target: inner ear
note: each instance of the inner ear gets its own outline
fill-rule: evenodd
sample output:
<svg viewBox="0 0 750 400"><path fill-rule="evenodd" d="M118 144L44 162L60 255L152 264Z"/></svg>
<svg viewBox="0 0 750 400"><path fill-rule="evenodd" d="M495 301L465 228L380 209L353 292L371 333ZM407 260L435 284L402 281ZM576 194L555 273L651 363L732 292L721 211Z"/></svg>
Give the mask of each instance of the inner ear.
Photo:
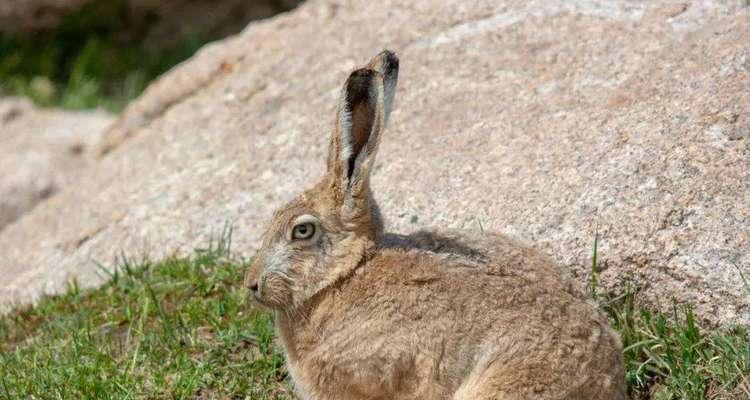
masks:
<svg viewBox="0 0 750 400"><path fill-rule="evenodd" d="M345 110L349 124L348 129L345 128L343 132L344 154L346 156L347 176L347 180L351 180L356 166L356 161L359 155L364 151L367 144L370 139L375 122L375 105L372 100L370 91L373 77L375 72L371 70L360 70L353 72L347 83L345 101Z"/></svg>
<svg viewBox="0 0 750 400"><path fill-rule="evenodd" d="M368 141L374 122L374 111L368 101L364 97L360 102L352 103L353 107L351 111L352 120L351 133L351 152L348 161L347 179L351 179L354 169L357 157L364 149Z"/></svg>

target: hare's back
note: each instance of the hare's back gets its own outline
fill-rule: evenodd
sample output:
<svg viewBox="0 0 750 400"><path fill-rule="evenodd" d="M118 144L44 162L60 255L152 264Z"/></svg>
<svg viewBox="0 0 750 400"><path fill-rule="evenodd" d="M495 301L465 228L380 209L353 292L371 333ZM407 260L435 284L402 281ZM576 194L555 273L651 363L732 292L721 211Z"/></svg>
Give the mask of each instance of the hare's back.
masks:
<svg viewBox="0 0 750 400"><path fill-rule="evenodd" d="M616 335L607 325L605 316L572 280L552 261L540 253L503 235L487 233L471 236L453 232L442 234L430 232L419 232L409 236L390 237L379 253L368 265L371 277L363 281L376 300L399 305L400 315L408 315L426 327L432 324L436 332L443 330L445 335L456 336L461 344L478 345L487 342L516 346L520 343L528 343L529 339L548 343L553 347L576 347L583 351L594 351L601 345L608 347L617 345Z"/></svg>
<svg viewBox="0 0 750 400"><path fill-rule="evenodd" d="M445 280L451 278L474 280L493 294L497 294L497 290L507 294L516 293L520 298L540 292L564 294L583 299L583 291L570 278L568 274L547 257L532 248L501 234L493 233L479 233L471 234L459 231L440 232L420 231L407 236L399 235L387 235L384 240L381 263L393 263L402 267L396 269L407 279L414 274L432 273L441 275Z"/></svg>
<svg viewBox="0 0 750 400"><path fill-rule="evenodd" d="M387 236L378 252L338 291L335 302L340 309L341 329L350 330L341 343L352 343L349 333L369 342L388 343L383 348L389 354L426 354L436 351L426 359L439 361L446 368L439 378L449 388L473 374L505 374L505 372L481 372L493 365L504 365L519 373L545 371L545 377L534 377L550 387L565 386L577 382L574 387L598 389L604 378L615 376L618 383L622 375L620 344L616 334L607 325L606 318L560 271L554 263L537 252L501 235L486 234L474 237L422 232L409 236Z"/></svg>

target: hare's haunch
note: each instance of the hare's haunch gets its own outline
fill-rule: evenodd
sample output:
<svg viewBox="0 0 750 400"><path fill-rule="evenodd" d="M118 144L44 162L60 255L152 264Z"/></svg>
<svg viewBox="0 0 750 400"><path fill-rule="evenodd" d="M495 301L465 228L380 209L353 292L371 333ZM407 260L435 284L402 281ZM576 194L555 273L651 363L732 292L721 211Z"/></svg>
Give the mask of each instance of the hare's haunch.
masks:
<svg viewBox="0 0 750 400"><path fill-rule="evenodd" d="M290 374L299 398L312 400L335 399L516 399L625 400L625 387L621 342L604 317L559 270L557 266L539 253L502 235L420 232L406 237L383 233L380 215L370 187L370 176L381 135L391 112L398 74L398 60L393 52L384 51L362 68L351 73L344 85L329 148L326 173L321 181L276 212L245 280L256 301L274 311L278 335L285 351Z"/></svg>

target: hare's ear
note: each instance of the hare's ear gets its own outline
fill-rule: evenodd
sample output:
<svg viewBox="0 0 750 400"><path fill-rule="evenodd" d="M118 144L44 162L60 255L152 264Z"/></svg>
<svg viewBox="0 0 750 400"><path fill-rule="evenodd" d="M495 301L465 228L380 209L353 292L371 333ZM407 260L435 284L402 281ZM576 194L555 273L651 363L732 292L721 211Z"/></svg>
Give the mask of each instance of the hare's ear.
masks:
<svg viewBox="0 0 750 400"><path fill-rule="evenodd" d="M336 127L330 141L327 172L336 197L344 208L344 214L353 215L370 210L370 199L369 176L374 161L381 133L385 126L393 101L398 71L398 60L392 52L386 51L379 54L364 68L353 71L344 84L338 108Z"/></svg>
<svg viewBox="0 0 750 400"><path fill-rule="evenodd" d="M370 61L367 65L366 68L377 71L383 76L384 102L384 115L385 123L387 123L391 112L398 78L399 65L399 61L394 52L388 50L384 50Z"/></svg>
<svg viewBox="0 0 750 400"><path fill-rule="evenodd" d="M336 128L333 133L329 147L328 172L336 189L339 199L347 195L358 197L367 190L370 169L373 162L379 141L379 137L385 121L382 75L375 70L364 68L353 71L344 85L342 92L338 110Z"/></svg>
<svg viewBox="0 0 750 400"><path fill-rule="evenodd" d="M383 77L379 72L365 67L352 72L344 85L339 103L336 125L329 148L328 161L328 172L334 180L339 195L348 195L357 197L358 193L365 193L370 171L380 139L380 133L385 123L385 107L383 97Z"/></svg>

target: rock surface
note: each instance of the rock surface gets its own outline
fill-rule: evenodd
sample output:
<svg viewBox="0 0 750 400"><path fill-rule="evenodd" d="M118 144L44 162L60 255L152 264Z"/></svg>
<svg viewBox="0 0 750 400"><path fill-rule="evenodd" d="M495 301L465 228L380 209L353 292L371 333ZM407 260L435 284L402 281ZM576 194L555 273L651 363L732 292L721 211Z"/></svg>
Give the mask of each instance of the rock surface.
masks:
<svg viewBox="0 0 750 400"><path fill-rule="evenodd" d="M0 231L8 224L12 222L43 200L63 189L76 186L76 181L82 171L94 162L92 151L100 141L105 130L114 118L107 113L98 111L86 112L76 112L40 109L33 106L29 101L17 98L0 98L0 176Z"/></svg>
<svg viewBox="0 0 750 400"><path fill-rule="evenodd" d="M95 262L109 263L121 252L158 256L203 245L227 223L233 223L235 250L250 255L273 210L320 176L339 89L349 71L386 46L397 51L402 61L396 105L382 143L373 181L389 230L407 232L428 226L499 230L536 245L587 282L595 233L599 233L600 280L605 290L619 290L631 280L651 303L669 306L673 300L692 303L707 322L750 322L750 296L739 275L750 277L750 11L743 1L642 2L622 1L442 1L386 2L310 0L291 13L251 25L243 33L208 48L163 78L134 103L107 136L109 152L77 188L61 192L0 234L1 299L26 302L43 292L61 290L72 276L88 286L101 282Z"/></svg>

